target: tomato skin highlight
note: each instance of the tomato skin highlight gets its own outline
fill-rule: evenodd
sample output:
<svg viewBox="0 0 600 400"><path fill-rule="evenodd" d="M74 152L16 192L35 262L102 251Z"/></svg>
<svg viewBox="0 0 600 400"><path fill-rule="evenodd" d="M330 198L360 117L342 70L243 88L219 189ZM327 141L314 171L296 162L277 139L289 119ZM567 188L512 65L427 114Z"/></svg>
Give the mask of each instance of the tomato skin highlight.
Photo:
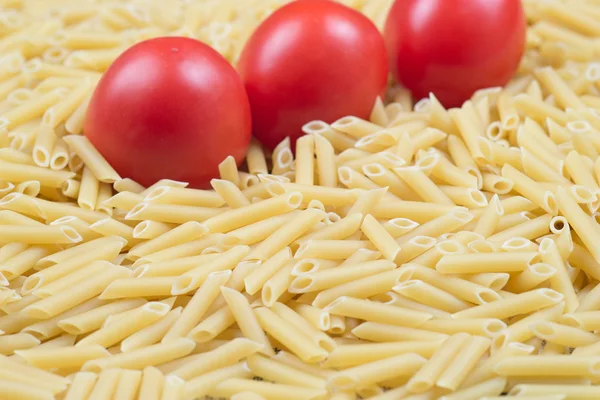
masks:
<svg viewBox="0 0 600 400"><path fill-rule="evenodd" d="M412 91L414 98L419 99L425 97L431 92L447 107L461 106L477 89L505 85L515 73L525 49L526 19L520 0L396 0L390 11L385 27L384 35L390 59L390 68L396 80Z"/></svg>
<svg viewBox="0 0 600 400"><path fill-rule="evenodd" d="M191 187L204 188L209 186L210 179L218 177L218 166L228 155L232 155L238 163L242 162L251 138L251 119L249 102L241 79L233 67L216 51L196 40L182 37L164 37L145 41L132 46L116 60L101 79L91 99L84 127L84 133L122 177L129 177L148 187L163 177L188 182Z"/></svg>
<svg viewBox="0 0 600 400"><path fill-rule="evenodd" d="M328 0L298 0L280 8L264 21L251 36L240 57L238 68L246 87L251 104L254 136L267 147L272 149L288 135L293 142L302 135L301 126L310 121L318 119L330 123L348 114L367 119L377 96L382 95L387 83L388 69L387 56L382 36L372 22L355 10Z"/></svg>

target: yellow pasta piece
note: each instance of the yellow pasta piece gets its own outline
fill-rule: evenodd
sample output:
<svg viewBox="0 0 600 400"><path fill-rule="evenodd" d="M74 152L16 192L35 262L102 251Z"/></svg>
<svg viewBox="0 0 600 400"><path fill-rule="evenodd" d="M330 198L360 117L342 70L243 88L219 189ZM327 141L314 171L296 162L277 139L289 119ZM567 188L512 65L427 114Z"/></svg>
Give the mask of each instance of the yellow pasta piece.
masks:
<svg viewBox="0 0 600 400"><path fill-rule="evenodd" d="M469 335L463 333L459 333L447 339L429 359L411 378L407 383L407 387L411 392L420 393L425 392L432 388L445 371L452 366L452 362L467 344L469 339Z"/></svg>
<svg viewBox="0 0 600 400"><path fill-rule="evenodd" d="M78 136L70 135L63 138L69 146L85 163L89 167L96 178L101 182L112 183L121 179L121 178L94 147L88 139L82 136Z"/></svg>
<svg viewBox="0 0 600 400"><path fill-rule="evenodd" d="M485 304L455 313L452 317L457 318L473 318L488 317L501 319L507 317L521 314L525 314L543 307L547 307L558 303L563 300L563 295L550 289L535 289L535 290L516 295L493 302Z"/></svg>

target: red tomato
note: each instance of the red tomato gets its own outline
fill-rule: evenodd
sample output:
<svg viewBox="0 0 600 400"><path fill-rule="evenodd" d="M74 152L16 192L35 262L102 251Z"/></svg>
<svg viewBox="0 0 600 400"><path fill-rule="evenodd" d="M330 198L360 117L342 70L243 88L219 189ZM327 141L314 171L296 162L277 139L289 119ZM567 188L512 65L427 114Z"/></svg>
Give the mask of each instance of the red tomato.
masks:
<svg viewBox="0 0 600 400"><path fill-rule="evenodd" d="M382 37L371 21L358 12L343 5L326 0L300 0L291 3L276 11L260 25L249 40L241 56L238 67L248 93L252 109L253 133L266 147L273 148L288 135L293 141L302 135L301 126L312 120L318 119L330 122L349 114L363 118L368 117L377 96L382 94L387 82L388 69L385 45Z"/></svg>
<svg viewBox="0 0 600 400"><path fill-rule="evenodd" d="M397 80L410 90L416 98L423 98L431 92L447 107L459 106L478 89L506 84L516 71L525 48L526 20L520 0L396 0L389 13L384 32L392 72Z"/></svg>
<svg viewBox="0 0 600 400"><path fill-rule="evenodd" d="M231 154L240 163L243 159L251 138L250 106L242 81L232 66L217 52L200 42L189 38L165 37L145 41L135 45L122 54L111 66L101 80L91 100L84 127L85 134L121 176L131 178L147 186L164 177L187 182L194 187L207 187L211 178L218 176L218 164Z"/></svg>

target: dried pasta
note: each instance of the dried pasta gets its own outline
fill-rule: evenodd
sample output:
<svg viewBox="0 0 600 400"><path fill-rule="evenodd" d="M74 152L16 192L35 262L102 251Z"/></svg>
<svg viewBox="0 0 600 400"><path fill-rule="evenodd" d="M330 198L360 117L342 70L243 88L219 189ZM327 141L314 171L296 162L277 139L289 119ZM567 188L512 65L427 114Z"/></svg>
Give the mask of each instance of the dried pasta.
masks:
<svg viewBox="0 0 600 400"><path fill-rule="evenodd" d="M254 140L240 166L230 156L221 162L212 190L190 188L187 183L164 179L147 188L118 173L82 134L90 97L103 72L125 48L148 37L186 35L210 44L234 65L256 25L287 0L248 0L244 13L234 0L89 2L0 0L0 177L0 179L0 397L30 399L99 399L188 400L207 396L237 399L429 399L462 400L508 396L591 399L600 397L600 285L600 73L597 42L600 37L600 2L583 0L523 1L528 20L526 52L517 76L503 88L483 88L459 108L445 109L432 93L428 99L413 99L407 90L393 86L375 104L369 117L344 116L336 121L306 121L294 150L288 137L270 153ZM340 0L382 26L391 0Z"/></svg>

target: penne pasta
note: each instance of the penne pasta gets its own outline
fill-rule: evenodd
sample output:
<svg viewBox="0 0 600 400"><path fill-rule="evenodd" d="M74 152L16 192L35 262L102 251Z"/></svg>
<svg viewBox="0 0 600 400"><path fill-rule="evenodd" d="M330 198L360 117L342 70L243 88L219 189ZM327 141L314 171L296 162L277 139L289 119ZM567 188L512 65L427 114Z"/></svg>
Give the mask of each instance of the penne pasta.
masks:
<svg viewBox="0 0 600 400"><path fill-rule="evenodd" d="M597 357L557 355L550 356L548 355L543 356L514 356L508 357L498 362L494 368L495 372L502 376L512 376L516 375L523 376L590 376L596 375L595 368Z"/></svg>
<svg viewBox="0 0 600 400"><path fill-rule="evenodd" d="M297 330L291 325L272 311L264 307L260 307L253 310L261 327L272 337L282 343L299 357L305 361L310 360L321 361L326 358L327 352Z"/></svg>
<svg viewBox="0 0 600 400"><path fill-rule="evenodd" d="M443 375L445 371L451 368L453 361L468 344L470 338L468 334L460 333L449 337L419 370L411 378L407 383L407 387L411 392L422 393L427 391L432 388Z"/></svg>
<svg viewBox="0 0 600 400"><path fill-rule="evenodd" d="M398 324L402 326L418 326L432 318L432 315L403 308L384 304L380 304L367 300L354 299L346 296L342 296L325 307L324 310L333 314L360 319L362 320L394 325Z"/></svg>
<svg viewBox="0 0 600 400"><path fill-rule="evenodd" d="M426 360L422 357L414 353L407 353L353 367L343 370L329 378L329 384L341 390L355 388L359 385L366 385L383 381L401 376L410 375L417 371L425 364ZM394 368L389 368L393 365L397 366Z"/></svg>
<svg viewBox="0 0 600 400"><path fill-rule="evenodd" d="M238 400L321 399L493 399L503 397L596 399L598 393L600 280L600 65L597 61L600 11L598 0L523 1L525 24L524 52L515 76L503 86L480 89L454 108L445 108L437 91L420 100L393 81L363 115L337 115L335 121L309 121L272 149L252 139L244 156L233 154L198 162L220 163L208 189L169 179L171 168L164 168L165 177L146 188L138 183L147 165L136 165L136 177L120 178L122 166L85 138L87 109L98 105L93 92L106 70L128 47L148 39L177 36L209 44L233 66L241 60L244 47L258 27L287 2L267 0L183 2L101 2L0 0L0 399L191 400L207 397ZM382 32L393 1L343 0L343 4L366 16ZM273 125L290 118L280 113Z"/></svg>
<svg viewBox="0 0 600 400"><path fill-rule="evenodd" d="M227 343L212 350L192 357L196 357L175 369L170 374L181 378L188 381L193 378L202 376L210 372L234 365L242 359L254 354L262 348L262 346L245 338L235 338Z"/></svg>
<svg viewBox="0 0 600 400"><path fill-rule="evenodd" d="M189 354L196 345L191 339L181 338L165 344L157 344L131 351L127 353L122 353L109 357L86 362L82 368L85 371L89 371L97 373L114 368L121 368L142 370L143 368L160 364Z"/></svg>
<svg viewBox="0 0 600 400"><path fill-rule="evenodd" d="M511 253L480 253L458 254L447 255L443 256L436 266L436 270L442 273L473 273L515 271L524 271L538 255L536 252L513 252Z"/></svg>
<svg viewBox="0 0 600 400"><path fill-rule="evenodd" d="M472 318L481 318L485 317L502 319L512 316L527 313L538 309L556 304L562 301L563 297L561 294L550 289L537 289L517 295L516 295L493 302L481 305L452 314L454 319Z"/></svg>
<svg viewBox="0 0 600 400"><path fill-rule="evenodd" d="M231 311L238 325L244 336L263 346L261 352L267 356L271 356L275 354L269 341L253 312L247 299L241 293L229 288L221 288L221 292Z"/></svg>
<svg viewBox="0 0 600 400"><path fill-rule="evenodd" d="M93 174L100 182L113 183L122 179L110 166L98 151L93 146L89 140L82 136L69 135L63 138L68 145L84 162L90 169Z"/></svg>

